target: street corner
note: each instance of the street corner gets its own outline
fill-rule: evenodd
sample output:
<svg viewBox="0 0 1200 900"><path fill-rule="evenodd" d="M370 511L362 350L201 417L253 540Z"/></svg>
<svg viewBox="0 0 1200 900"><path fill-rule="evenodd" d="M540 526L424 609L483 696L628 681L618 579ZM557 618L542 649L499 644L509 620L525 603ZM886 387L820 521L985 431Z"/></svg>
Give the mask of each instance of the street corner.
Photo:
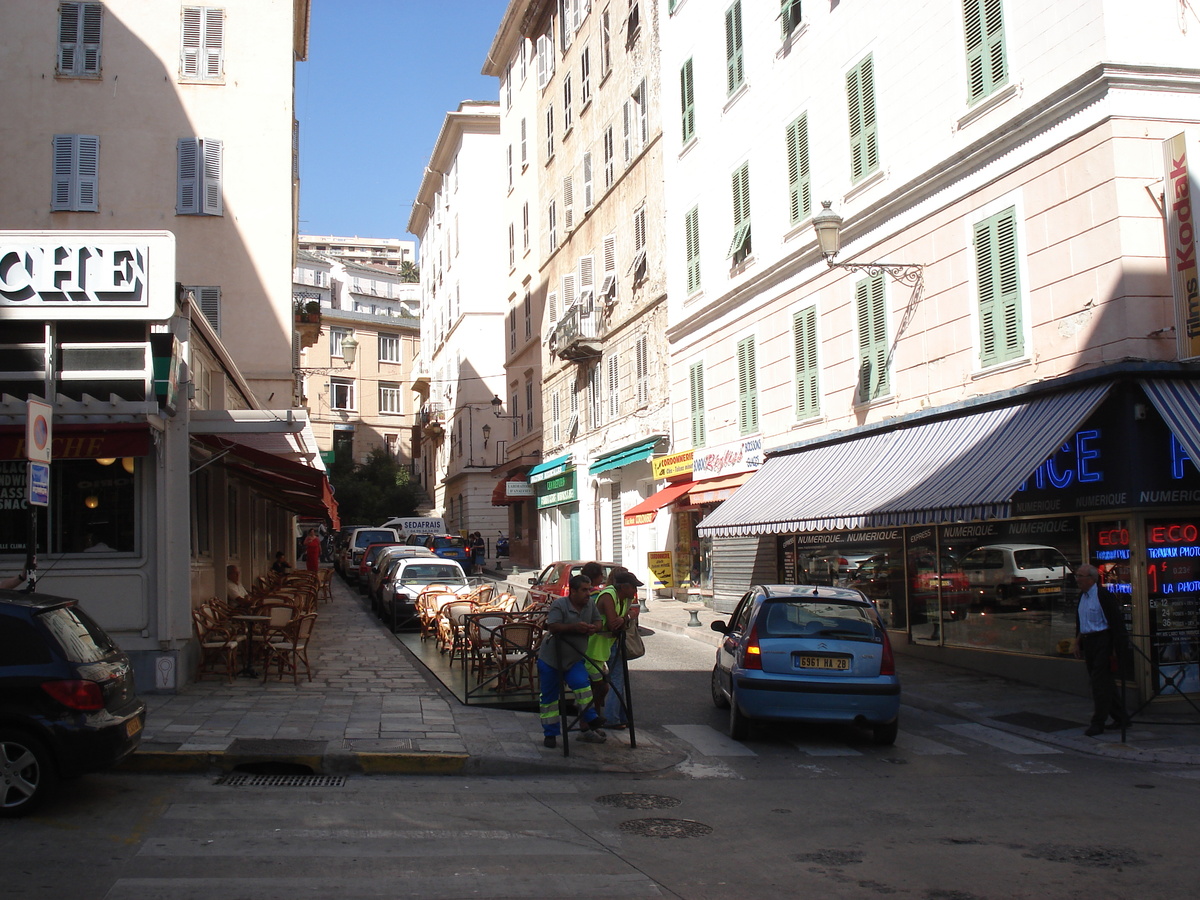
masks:
<svg viewBox="0 0 1200 900"><path fill-rule="evenodd" d="M468 762L471 758L468 754L450 753L386 752L356 751L351 753L332 754L327 758L331 769L346 769L357 774L372 775L453 775L464 774L468 768Z"/></svg>

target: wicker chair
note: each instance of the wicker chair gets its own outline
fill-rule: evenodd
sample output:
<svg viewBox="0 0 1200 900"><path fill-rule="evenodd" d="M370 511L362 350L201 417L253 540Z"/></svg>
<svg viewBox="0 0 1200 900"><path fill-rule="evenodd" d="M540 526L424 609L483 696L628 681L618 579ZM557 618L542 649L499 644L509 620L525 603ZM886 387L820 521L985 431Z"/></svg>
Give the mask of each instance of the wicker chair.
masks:
<svg viewBox="0 0 1200 900"><path fill-rule="evenodd" d="M283 629L283 638L277 641L267 642L264 646L265 655L264 668L264 683L267 679L272 665L275 664L281 681L285 670L292 672L294 684L298 684L299 667L303 665L308 681L312 681L311 669L307 655L308 646L317 617L317 613L307 613L293 620Z"/></svg>

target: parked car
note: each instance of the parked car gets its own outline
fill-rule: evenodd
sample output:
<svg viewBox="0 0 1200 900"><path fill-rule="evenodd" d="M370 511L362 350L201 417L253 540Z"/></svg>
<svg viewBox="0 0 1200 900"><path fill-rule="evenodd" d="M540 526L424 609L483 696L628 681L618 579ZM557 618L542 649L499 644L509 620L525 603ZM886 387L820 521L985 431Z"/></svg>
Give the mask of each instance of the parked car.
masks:
<svg viewBox="0 0 1200 900"><path fill-rule="evenodd" d="M893 744L898 733L900 690L890 639L872 602L859 591L847 588L806 585L756 585L740 599L729 622L714 620L709 627L725 636L717 650L711 681L712 698L718 708L729 708L730 736L739 741L750 737L751 721L783 721L813 723L854 723L872 728L875 743Z"/></svg>
<svg viewBox="0 0 1200 900"><path fill-rule="evenodd" d="M349 533L340 556L341 561L340 570L344 578L351 584L356 584L358 576L358 568L366 547L374 543L399 543L400 539L395 529L378 527L360 527Z"/></svg>
<svg viewBox="0 0 1200 900"><path fill-rule="evenodd" d="M938 557L931 552L914 552L909 555L908 563L909 585L909 597L915 608L933 609L936 613L939 602L941 619L956 622L966 617L969 600L969 583L959 564L952 556L945 554Z"/></svg>
<svg viewBox="0 0 1200 900"><path fill-rule="evenodd" d="M399 558L390 583L384 588L380 611L380 616L393 631L418 627L416 603L419 595L431 585L442 584L457 593L468 593L473 587L460 564L454 560L426 557L411 556Z"/></svg>
<svg viewBox="0 0 1200 900"><path fill-rule="evenodd" d="M391 545L379 553L367 574L367 591L374 612L380 615L380 607L385 588L394 575L398 559L402 557L411 557L436 558L435 554L426 548L406 545Z"/></svg>
<svg viewBox="0 0 1200 900"><path fill-rule="evenodd" d="M529 590L525 602L526 606L535 605L539 606L547 604L555 597L566 596L569 592L569 584L570 578L581 573L582 566L586 564L587 560L568 560L555 562L544 567L538 575L531 577ZM599 562L604 569L606 583L611 576L612 571L618 564L610 562Z"/></svg>
<svg viewBox="0 0 1200 900"><path fill-rule="evenodd" d="M333 534L333 546L332 551L334 568L340 574L344 576L342 566L351 534L358 529L369 526L357 525L346 525Z"/></svg>
<svg viewBox="0 0 1200 900"><path fill-rule="evenodd" d="M411 546L420 546L431 550L440 557L457 561L465 567L469 567L472 563L471 549L465 539L459 536L447 534L418 534L410 534L406 542Z"/></svg>
<svg viewBox="0 0 1200 900"><path fill-rule="evenodd" d="M59 780L114 766L133 753L141 741L146 709L135 690L133 670L128 658L102 629L72 598L0 590L0 817L15 817L34 811Z"/></svg>
<svg viewBox="0 0 1200 900"><path fill-rule="evenodd" d="M1044 608L1048 600L1060 598L1072 572L1071 563L1062 552L1053 546L1014 543L983 545L963 555L959 565L966 579L974 607L979 610Z"/></svg>
<svg viewBox="0 0 1200 900"><path fill-rule="evenodd" d="M383 550L394 547L402 547L406 545L398 541L385 541L367 545L360 560L357 572L357 585L360 593L367 593L367 580L372 566Z"/></svg>

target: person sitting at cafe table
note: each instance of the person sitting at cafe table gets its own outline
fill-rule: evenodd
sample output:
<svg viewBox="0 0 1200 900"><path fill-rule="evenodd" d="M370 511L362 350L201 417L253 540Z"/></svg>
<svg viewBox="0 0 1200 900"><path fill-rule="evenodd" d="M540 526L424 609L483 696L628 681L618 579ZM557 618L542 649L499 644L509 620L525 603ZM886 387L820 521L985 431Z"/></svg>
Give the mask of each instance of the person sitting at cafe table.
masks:
<svg viewBox="0 0 1200 900"><path fill-rule="evenodd" d="M561 732L559 702L561 681L565 681L574 693L576 703L582 711L580 742L589 743L603 743L607 737L598 724L599 716L594 704L588 675L584 662L588 639L602 628L601 616L590 596L591 581L583 575L576 575L569 580L569 594L565 597L556 597L549 605L545 625L546 635L539 650L537 663L541 692L539 708L545 747L554 748Z"/></svg>
<svg viewBox="0 0 1200 900"><path fill-rule="evenodd" d="M284 551L280 550L276 552L274 561L271 567L272 572L281 576L286 575L292 567L286 560Z"/></svg>
<svg viewBox="0 0 1200 900"><path fill-rule="evenodd" d="M245 587L240 583L240 568L235 564L231 564L227 566L227 598L229 603L239 607L247 605L247 597L248 593Z"/></svg>

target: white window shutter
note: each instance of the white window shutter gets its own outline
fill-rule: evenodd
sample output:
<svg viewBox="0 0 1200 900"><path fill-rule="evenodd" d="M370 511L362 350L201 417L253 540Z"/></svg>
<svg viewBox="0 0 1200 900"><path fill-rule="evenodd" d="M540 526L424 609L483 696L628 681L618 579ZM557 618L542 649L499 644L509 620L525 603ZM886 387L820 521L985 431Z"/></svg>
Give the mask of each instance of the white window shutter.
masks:
<svg viewBox="0 0 1200 900"><path fill-rule="evenodd" d="M573 183L573 176L564 176L563 181L564 227L566 231L571 231L574 227Z"/></svg>
<svg viewBox="0 0 1200 900"><path fill-rule="evenodd" d="M205 9L203 58L204 70L203 74L207 78L220 78L223 73L223 23L224 9L209 7Z"/></svg>
<svg viewBox="0 0 1200 900"><path fill-rule="evenodd" d="M537 54L537 70L538 88L543 89L549 80L549 60L550 54L549 41L546 35L542 35L537 38L536 52Z"/></svg>
<svg viewBox="0 0 1200 900"><path fill-rule="evenodd" d="M182 14L181 58L180 69L182 75L186 77L199 77L201 70L200 56L201 52L203 25L203 9L199 7L184 7Z"/></svg>
<svg viewBox="0 0 1200 900"><path fill-rule="evenodd" d="M632 158L632 120L633 112L631 108L631 100L624 101L623 110L624 161L628 164Z"/></svg>
<svg viewBox="0 0 1200 900"><path fill-rule="evenodd" d="M592 153L589 151L583 154L584 203L584 207L585 211L590 211L594 203L593 175L592 166Z"/></svg>
<svg viewBox="0 0 1200 900"><path fill-rule="evenodd" d="M615 234L611 234L604 237L603 248L603 263L605 276L616 272L616 238Z"/></svg>
<svg viewBox="0 0 1200 900"><path fill-rule="evenodd" d="M223 215L222 186L223 141L205 139L200 142L202 152L203 182L202 213L209 215Z"/></svg>
<svg viewBox="0 0 1200 900"><path fill-rule="evenodd" d="M177 188L177 214L182 215L200 213L201 174L200 161L200 138L183 138L178 141L177 150L178 167Z"/></svg>
<svg viewBox="0 0 1200 900"><path fill-rule="evenodd" d="M547 297L547 306L550 323L555 323L558 319L558 311L557 292L551 291Z"/></svg>
<svg viewBox="0 0 1200 900"><path fill-rule="evenodd" d="M607 391L608 395L608 413L611 420L619 415L620 406L619 383L619 356L614 352L608 359Z"/></svg>
<svg viewBox="0 0 1200 900"><path fill-rule="evenodd" d="M579 264L579 288L581 297L587 292L594 290L594 258L590 255L580 257Z"/></svg>
<svg viewBox="0 0 1200 900"><path fill-rule="evenodd" d="M562 275L562 298L564 311L569 309L576 303L576 273L572 272Z"/></svg>
<svg viewBox="0 0 1200 900"><path fill-rule="evenodd" d="M59 52L58 69L61 74L75 74L79 48L79 30L82 4L75 2L63 2L59 10Z"/></svg>

